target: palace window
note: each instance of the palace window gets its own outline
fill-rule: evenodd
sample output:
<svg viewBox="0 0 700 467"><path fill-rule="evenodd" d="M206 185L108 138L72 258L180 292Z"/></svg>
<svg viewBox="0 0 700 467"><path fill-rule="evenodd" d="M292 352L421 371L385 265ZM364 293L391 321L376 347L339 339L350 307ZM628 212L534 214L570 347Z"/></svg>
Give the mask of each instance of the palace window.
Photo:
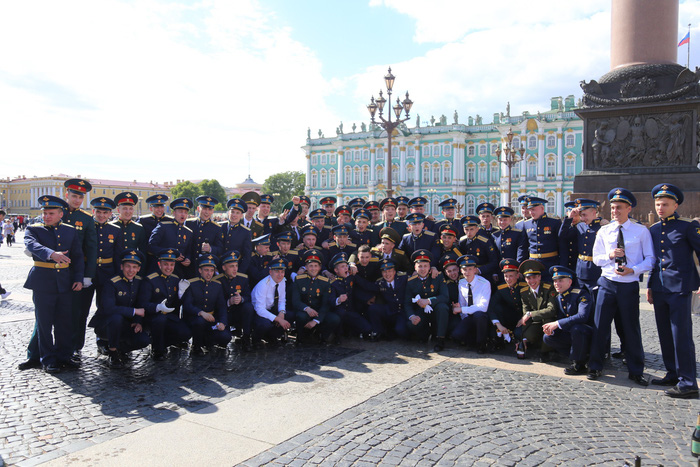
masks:
<svg viewBox="0 0 700 467"><path fill-rule="evenodd" d="M546 175L548 179L552 179L555 178L556 168L555 162L553 158L547 161L546 168Z"/></svg>

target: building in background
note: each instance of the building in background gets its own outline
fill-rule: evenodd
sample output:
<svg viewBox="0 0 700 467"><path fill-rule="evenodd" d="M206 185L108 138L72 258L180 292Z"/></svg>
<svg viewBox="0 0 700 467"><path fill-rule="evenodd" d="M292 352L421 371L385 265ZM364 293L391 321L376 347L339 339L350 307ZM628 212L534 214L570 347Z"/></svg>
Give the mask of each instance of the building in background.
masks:
<svg viewBox="0 0 700 467"><path fill-rule="evenodd" d="M422 126L418 116L415 128L399 127L393 134L391 163L393 195L423 196L428 199L427 213L440 215L439 203L446 198L455 197L461 205L461 215L473 214L478 204L488 201L497 206L509 204L517 209L517 197L524 193L548 199L547 213L560 216L565 213L564 205L573 191L573 179L582 169L582 121L572 110L577 107L573 95L552 98L550 110L533 114L525 112L519 117L496 113L491 123L483 123L481 117L469 117L466 124L460 123L456 111L449 124L444 114L438 121L431 117L429 125ZM337 129L335 137L307 138L304 148L307 163L305 192L312 198L312 209L323 196L337 196L340 204L358 196L378 201L386 196L387 164L385 158L387 138L381 129L367 128L362 124L359 132L343 133L342 126ZM524 159L512 168L512 198L508 204L508 166L498 162L497 151L503 148L505 136L511 128L515 135L512 143L515 149L525 146Z"/></svg>

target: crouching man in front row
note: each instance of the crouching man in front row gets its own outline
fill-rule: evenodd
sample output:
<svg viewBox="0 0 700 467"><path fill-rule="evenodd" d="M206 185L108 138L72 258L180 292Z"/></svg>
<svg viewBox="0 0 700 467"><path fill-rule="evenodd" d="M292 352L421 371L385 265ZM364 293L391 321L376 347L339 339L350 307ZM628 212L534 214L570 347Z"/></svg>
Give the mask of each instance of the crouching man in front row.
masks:
<svg viewBox="0 0 700 467"><path fill-rule="evenodd" d="M190 285L185 292L182 298L183 302L183 315L193 335L191 354L196 355L203 355L205 351L204 347L218 346L225 348L231 340L232 336L228 326L227 310L223 287L219 281L213 279L218 261L216 256L206 253L198 258L197 263L200 277L190 280Z"/></svg>
<svg viewBox="0 0 700 467"><path fill-rule="evenodd" d="M590 317L590 295L585 289L571 288L574 277L573 271L563 266L553 266L548 270L554 281L554 287L559 295L555 299L556 321L550 322L543 325L543 343L557 350L561 354L568 355L572 361L572 365L563 371L568 375L578 375L587 373L586 364L587 358L590 348L593 331L592 327L587 324Z"/></svg>
<svg viewBox="0 0 700 467"><path fill-rule="evenodd" d="M127 358L127 352L147 347L150 343L150 338L143 328L145 312L144 308L137 308L137 300L142 279L138 274L144 261L144 255L138 250L126 250L121 257L121 274L114 277L105 283L102 295L102 305L90 322L89 326L94 328L98 339L108 341L108 363L111 368L122 368Z"/></svg>
<svg viewBox="0 0 700 467"><path fill-rule="evenodd" d="M321 266L324 261L322 254L318 249L310 249L305 252L303 257L305 264L306 274L297 275L293 285L292 306L295 312L298 335L298 342L305 342L317 329L322 342L331 342L340 324L340 319L339 315L330 310L331 290L329 280L320 274Z"/></svg>

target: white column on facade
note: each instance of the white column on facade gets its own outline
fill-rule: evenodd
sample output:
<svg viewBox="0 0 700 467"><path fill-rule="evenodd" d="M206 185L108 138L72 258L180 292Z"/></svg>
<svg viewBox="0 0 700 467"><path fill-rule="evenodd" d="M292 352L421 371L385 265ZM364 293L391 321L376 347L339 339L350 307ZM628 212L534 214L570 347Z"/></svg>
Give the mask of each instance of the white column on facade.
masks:
<svg viewBox="0 0 700 467"><path fill-rule="evenodd" d="M406 183L406 152L407 150L405 141L401 141L399 147L399 173L400 183L403 187Z"/></svg>
<svg viewBox="0 0 700 467"><path fill-rule="evenodd" d="M31 188L30 192L31 196L30 201L30 207L36 207L36 201L38 197L37 193L36 188Z"/></svg>
<svg viewBox="0 0 700 467"><path fill-rule="evenodd" d="M338 166L337 171L337 182L338 192L342 192L344 185L343 183L344 179L344 150L341 148L337 148L337 158L338 158L337 162ZM340 201L339 204L343 204Z"/></svg>
<svg viewBox="0 0 700 467"><path fill-rule="evenodd" d="M375 183L375 185L377 180L376 171L376 152L375 143L371 143L370 146L370 183Z"/></svg>
<svg viewBox="0 0 700 467"><path fill-rule="evenodd" d="M310 148L307 148L306 151L306 156L305 156L307 161L306 176L305 192L306 196L309 196L311 192L311 165L310 152Z"/></svg>
<svg viewBox="0 0 700 467"><path fill-rule="evenodd" d="M416 140L415 155L415 163L416 165L414 173L414 187L419 188L421 183L422 177L422 161L421 163L422 155L422 151L423 147L420 143L419 139Z"/></svg>
<svg viewBox="0 0 700 467"><path fill-rule="evenodd" d="M542 182L544 181L545 167L545 136L544 131L541 127L537 135L538 146L537 165L537 180Z"/></svg>
<svg viewBox="0 0 700 467"><path fill-rule="evenodd" d="M564 212L562 194L562 189L561 185L556 187L555 202L555 211L556 215L562 215Z"/></svg>
<svg viewBox="0 0 700 467"><path fill-rule="evenodd" d="M556 135L557 141L557 160L556 177L558 181L562 181L563 169L563 144L564 140L563 135L561 128L558 128Z"/></svg>

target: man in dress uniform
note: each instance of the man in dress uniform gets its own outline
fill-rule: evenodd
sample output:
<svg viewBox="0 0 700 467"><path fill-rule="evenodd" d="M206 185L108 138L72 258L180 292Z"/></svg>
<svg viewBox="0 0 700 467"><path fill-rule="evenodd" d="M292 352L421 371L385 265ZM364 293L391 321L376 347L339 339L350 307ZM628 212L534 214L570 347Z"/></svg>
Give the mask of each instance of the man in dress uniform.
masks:
<svg viewBox="0 0 700 467"><path fill-rule="evenodd" d="M446 254L451 253L455 255L455 258L459 258L462 254L458 248L457 239L458 233L462 229L456 231L452 223L440 225L439 232L440 237L436 242L431 253L432 253L434 258L443 258ZM442 263L439 261L437 265L438 270L442 271Z"/></svg>
<svg viewBox="0 0 700 467"><path fill-rule="evenodd" d="M336 225L344 225L348 226L352 225L352 211L349 206L345 205L341 205L336 208L334 212L336 217Z"/></svg>
<svg viewBox="0 0 700 467"><path fill-rule="evenodd" d="M324 225L328 226L329 228L336 224L336 220L334 216L335 206L337 202L337 198L332 196L328 196L321 198L320 203L324 212Z"/></svg>
<svg viewBox="0 0 700 467"><path fill-rule="evenodd" d="M316 243L320 249L322 246L325 241L327 249L327 244L331 235L332 226L326 222L326 211L322 209L317 209L309 213L309 217L311 224L316 228L317 234Z"/></svg>
<svg viewBox="0 0 700 467"><path fill-rule="evenodd" d="M38 347L20 369L34 368L41 365L49 373L59 373L63 366L76 367L71 358L73 348L72 335L74 328L71 320L73 293L82 290L85 266L83 251L78 232L75 227L63 223L64 209L68 210L68 203L58 197L46 195L39 198L38 202L42 210L43 222L29 225L25 231L24 242L27 250L31 253L34 264L23 287L32 290L35 312Z"/></svg>
<svg viewBox="0 0 700 467"><path fill-rule="evenodd" d="M373 227L375 231L379 231L385 227L390 227L398 233L400 237L406 233L407 229L407 225L405 221L396 220L396 212L397 204L396 199L392 197L388 197L383 199L380 203L379 206L382 212L383 221L376 224Z"/></svg>
<svg viewBox="0 0 700 467"><path fill-rule="evenodd" d="M573 288L574 278L574 272L569 268L562 266L553 266L550 271L554 283L554 287L558 294L554 301L556 314L556 320L543 325L543 342L560 353L567 356L572 361L572 365L563 371L568 375L578 375L587 373L586 360L589 352L593 329L588 323L590 318L591 308L590 294L585 289Z"/></svg>
<svg viewBox="0 0 700 467"><path fill-rule="evenodd" d="M261 194L260 197L260 204L256 216L256 220L262 223L264 228L263 233L266 234L271 234L273 229L278 223L278 219L275 217L269 217L272 202L274 202L274 196L267 194Z"/></svg>
<svg viewBox="0 0 700 467"><path fill-rule="evenodd" d="M238 273L238 265L240 258L240 253L236 251L226 252L221 261L221 268L223 273L214 278L222 284L224 291L224 296L228 310L228 322L232 332L240 336L239 342L245 352L252 349L251 345L252 327L254 312L252 304L251 293L248 276L246 274Z"/></svg>
<svg viewBox="0 0 700 467"><path fill-rule="evenodd" d="M359 197L351 199L348 203L348 206L351 210L353 214L358 209L362 208L366 202L363 198Z"/></svg>
<svg viewBox="0 0 700 467"><path fill-rule="evenodd" d="M426 219L424 215L419 213L411 213L406 218L409 227L407 233L403 236L398 248L406 253L406 257L411 257L415 251L423 249L430 252L435 245L436 239L436 234L428 229L425 224ZM438 273L437 268L434 269L434 278ZM435 267L437 263L430 266ZM431 260L433 259L431 254Z"/></svg>
<svg viewBox="0 0 700 467"><path fill-rule="evenodd" d="M193 335L191 351L193 355L204 355L206 347L216 346L225 348L232 338L228 323L226 302L223 288L220 282L213 278L217 267L218 258L210 254L199 256L197 261L200 277L191 279L190 284L182 297L183 305L183 316Z"/></svg>
<svg viewBox="0 0 700 467"><path fill-rule="evenodd" d="M185 226L191 230L193 239L192 244L192 255L191 260L193 261L203 254L211 254L215 256L220 256L224 253L223 246L223 237L221 225L212 220L214 208L219 202L217 199L209 195L203 195L196 198L198 217L185 220ZM192 263L190 266L189 277L196 277L196 267ZM262 224L260 224L260 229L262 232Z"/></svg>
<svg viewBox="0 0 700 467"><path fill-rule="evenodd" d="M381 213L379 203L376 201L370 200L363 205L363 209L364 209L369 213L370 217L370 226L381 222Z"/></svg>
<svg viewBox="0 0 700 467"><path fill-rule="evenodd" d="M122 368L127 358L125 353L147 347L151 342L150 338L143 327L144 323L145 309L136 304L142 279L138 274L143 264L145 256L140 250L130 250L122 253L120 260L121 273L112 278L105 284L102 296L102 304L90 322L90 327L94 328L98 339L107 341L108 355L108 363L111 369Z"/></svg>
<svg viewBox="0 0 700 467"><path fill-rule="evenodd" d="M460 239L458 249L465 255L471 255L475 257L477 262L478 273L488 280L492 280L493 274L497 274L500 257L493 239L485 234L481 234L480 223L480 219L476 216L464 216L461 221L465 235Z"/></svg>
<svg viewBox="0 0 700 467"><path fill-rule="evenodd" d="M291 249L292 241L292 231L282 231L276 238L278 249L270 253L274 259L282 259L286 267L285 271L286 285L288 296L291 300L292 284L297 272L303 264L303 262L300 258L297 250Z"/></svg>
<svg viewBox="0 0 700 467"><path fill-rule="evenodd" d="M344 253L340 253L330 260L329 265L332 269L335 276L331 281L331 294L330 299L332 303L331 310L339 316L342 329L346 332L351 331L355 335L359 335L362 337L373 339L371 333L372 329L368 319L360 312L367 308L366 306L362 307L355 306L355 293L357 285L356 282L356 275L351 276L348 263L348 256Z"/></svg>
<svg viewBox="0 0 700 467"><path fill-rule="evenodd" d="M252 290L252 300L255 311L253 338L255 343L263 339L272 346L279 345L279 340L291 328L291 323L294 319L294 313L287 309L285 278L286 264L282 258L272 259L269 265L269 276L260 281Z"/></svg>
<svg viewBox="0 0 700 467"><path fill-rule="evenodd" d="M676 211L685 198L682 191L672 184L662 183L652 189L656 212L660 220L650 227L650 231L657 259L650 277L647 292L647 300L653 304L663 359L667 372L663 378L652 380L652 384L671 386L664 394L676 398L698 398L695 351L692 329L691 308L692 295L700 286L700 279L693 260L693 252L700 258L700 224L696 221L679 217Z"/></svg>
<svg viewBox="0 0 700 467"><path fill-rule="evenodd" d="M328 244L328 250L326 254L332 258L339 253L344 252L350 257L357 249L357 245L349 241L349 232L347 227L343 224L340 223L332 228L332 232L334 240ZM329 265L325 265L325 270L330 270Z"/></svg>
<svg viewBox="0 0 700 467"><path fill-rule="evenodd" d="M259 194L253 191L250 191L243 194L240 199L246 203L247 207L247 211L244 215L242 221L244 226L250 229L252 238L252 240L264 234L264 225L254 217L261 202L261 198Z"/></svg>
<svg viewBox="0 0 700 467"><path fill-rule="evenodd" d="M230 251L235 250L240 252L241 256L239 264L239 272L244 273L248 272L252 250L252 237L249 229L240 223L243 215L247 210L247 204L238 198L233 198L227 201L228 215L228 221L221 223L223 238L223 245L224 251Z"/></svg>
<svg viewBox="0 0 700 467"><path fill-rule="evenodd" d="M543 325L555 319L556 314L554 303L556 292L550 283L544 283L542 280L543 264L536 260L526 260L520 265L519 270L527 282L527 286L521 288L520 293L522 305L521 317L516 326L515 333L517 358L525 358L528 349L540 346L544 335ZM541 361L549 361L549 347L541 346Z"/></svg>
<svg viewBox="0 0 700 467"><path fill-rule="evenodd" d="M93 198L90 203L93 207L94 220L97 236L97 267L94 282L94 286L83 290L83 310L87 310L82 326L83 332L82 340L84 341L84 332L93 297L96 293L96 306L100 308L102 301L102 294L104 286L111 278L118 274L119 255L117 253L116 243L120 235L120 228L109 221L113 210L116 206L112 199L105 197Z"/></svg>
<svg viewBox="0 0 700 467"><path fill-rule="evenodd" d="M436 232L435 227L435 222L432 216L425 216L425 206L428 202L426 198L421 196L410 199L408 205L410 210L412 214L420 214L424 216L424 224L425 230L434 233Z"/></svg>
<svg viewBox="0 0 700 467"><path fill-rule="evenodd" d="M495 206L492 204L487 202L479 204L476 208L476 213L479 218L481 222L480 226L482 231L489 235L493 237L493 233L499 229L492 224L493 214L495 210Z"/></svg>
<svg viewBox="0 0 700 467"><path fill-rule="evenodd" d="M405 338L409 336L407 327L408 321L405 314L405 307L404 302L408 277L404 272L398 272L393 261L389 259L382 259L380 265L382 277L376 280L372 285L364 283L361 278L356 280L366 289L372 290L376 293L378 298L376 302L369 306L368 313L372 329L372 336L379 338L383 337L390 340L396 337Z"/></svg>
<svg viewBox="0 0 700 467"><path fill-rule="evenodd" d="M358 246L364 245L373 246L377 244L378 242L377 234L370 228L371 214L366 209L362 208L357 210L353 213L353 217L355 220L355 229L349 232L350 236L351 242Z"/></svg>
<svg viewBox="0 0 700 467"><path fill-rule="evenodd" d="M301 210L298 215L298 219L297 226L302 227L308 223L308 215L311 205L311 201L309 197L305 195L301 195L299 198L299 205ZM291 224L291 218L290 221Z"/></svg>
<svg viewBox="0 0 700 467"><path fill-rule="evenodd" d="M446 334L448 329L449 315L449 298L447 288L442 277L433 278L430 273L433 260L431 253L425 249L418 249L413 253L411 258L414 263L415 270L417 274L409 278L407 282L404 304L409 321L408 330L411 335L420 339L426 339L432 333L437 340L433 350L437 352L444 350Z"/></svg>
<svg viewBox="0 0 700 467"><path fill-rule="evenodd" d="M448 308L451 312L449 315L447 336L451 335L452 331L460 324L461 318L459 314L455 315L453 311L455 306L459 306L459 289L458 285L460 278L460 269L457 262L460 256L453 252L448 252L442 256L438 262L438 266L441 270L441 275L448 291Z"/></svg>
<svg viewBox="0 0 700 467"><path fill-rule="evenodd" d="M113 223L121 228L121 236L117 243L117 247L120 254L126 251L137 250L146 253L148 250L148 243L149 237L146 237L146 233L144 227L133 219L135 203L138 203L138 197L133 192L123 192L116 195L114 199L117 209L119 217Z"/></svg>
<svg viewBox="0 0 700 467"><path fill-rule="evenodd" d="M254 251L252 254L248 273L251 290L260 281L269 275L269 264L273 257L270 253L270 234L266 234L252 241Z"/></svg>
<svg viewBox="0 0 700 467"><path fill-rule="evenodd" d="M576 238L567 238L561 235L561 230L567 219L571 219L570 224L575 227L581 222L579 212L576 208L576 199L568 202L564 203L566 214L559 233L560 249L560 260L570 269L576 272L576 267L578 259L578 243Z"/></svg>
<svg viewBox="0 0 700 467"><path fill-rule="evenodd" d="M410 199L405 196L396 196L396 221L405 221L407 216L409 213L409 204Z"/></svg>
<svg viewBox="0 0 700 467"><path fill-rule="evenodd" d="M492 293L489 304L488 313L489 318L499 334L505 339L509 338L505 336L513 336L518 322L523 316L521 296L520 290L527 287L527 283L519 281L519 272L518 267L519 263L514 259L510 258L505 258L498 263L504 279L496 288Z"/></svg>
<svg viewBox="0 0 700 467"><path fill-rule="evenodd" d="M301 220L299 212L302 212L302 204L298 203L296 205L294 200L288 202L283 206L283 211L288 214L283 214L278 222L278 225L273 230L273 236L278 237L281 233L288 232L290 233L291 245L292 250L302 243L301 229L306 223Z"/></svg>
<svg viewBox="0 0 700 467"><path fill-rule="evenodd" d="M401 241L401 237L398 232L390 227L384 227L379 232L380 240L380 244L378 247L372 248L371 253L380 260L387 259L391 259L396 270L405 273L411 270L411 264L403 251L395 247Z"/></svg>
<svg viewBox="0 0 700 467"><path fill-rule="evenodd" d="M487 339L489 335L489 321L487 313L491 295L491 284L487 279L477 274L477 258L472 255L462 255L457 261L463 277L458 284L458 304L452 307L452 313L460 316L461 320L452 332L451 337L455 341L463 344L469 342L477 348L477 353L482 354L486 352Z"/></svg>
<svg viewBox="0 0 700 467"><path fill-rule="evenodd" d="M637 200L631 192L623 188L615 188L607 195L610 202L612 222L600 228L596 236L593 251L593 262L602 269L595 306L595 328L590 355L588 379L595 380L602 376L603 360L608 348L611 324L616 313L620 313L620 320L625 339L624 350L627 361L629 379L644 387L650 383L643 377L644 355L639 318L639 276L652 270L655 263L654 249L652 239L648 229L643 225L630 221L629 215Z"/></svg>
<svg viewBox="0 0 700 467"><path fill-rule="evenodd" d="M309 249L320 248L317 244L318 237L319 233L318 229L312 224L307 224L301 231L302 243L298 245L295 250L302 258L304 253Z"/></svg>
<svg viewBox="0 0 700 467"><path fill-rule="evenodd" d="M190 266L195 260L193 249L194 235L191 229L185 225L186 220L193 203L189 198L177 198L170 203L170 207L173 213L173 220L164 220L159 223L153 231L149 240L149 250L156 256L160 256L161 251L171 249L180 251L175 268L176 275L183 279L188 279L196 276Z"/></svg>
<svg viewBox="0 0 700 467"><path fill-rule="evenodd" d="M151 213L151 214L140 216L138 222L143 226L146 235L146 239L150 239L152 232L159 223L164 220L173 220L171 216L165 214L165 204L169 199L168 195L160 194L150 196L145 200ZM154 255L149 251L147 256L146 271L152 271L156 270L155 264L157 261L157 256Z"/></svg>
<svg viewBox="0 0 700 467"><path fill-rule="evenodd" d="M550 282L551 278L548 271L549 267L560 264L559 247L559 241L558 236L561 225L561 221L548 217L545 211L545 206L547 200L536 197L529 197L528 208L532 217L523 224L522 229L527 237L529 245L529 258L539 261L545 268L542 272L542 280L546 282Z"/></svg>
<svg viewBox="0 0 700 467"><path fill-rule="evenodd" d="M436 233L440 232L443 225L451 225L455 232L461 232L461 224L459 218L456 218L456 207L458 203L456 199L450 198L442 201L438 204L441 208L444 219L437 222L436 223L434 228Z"/></svg>
<svg viewBox="0 0 700 467"><path fill-rule="evenodd" d="M492 234L496 247L500 254L501 258L509 258L516 259L519 265L523 261L528 258L529 248L528 240L524 232L518 229L511 227L510 223L514 212L512 208L504 206L500 206L494 212L497 219L499 229L494 231Z"/></svg>
<svg viewBox="0 0 700 467"><path fill-rule="evenodd" d="M517 200L520 204L520 213L522 218L515 224L515 228L518 229L523 230L523 224L532 217L529 208L529 203L530 195L522 195L517 198Z"/></svg>
<svg viewBox="0 0 700 467"><path fill-rule="evenodd" d="M324 260L319 249L310 249L304 255L303 259L307 273L296 276L292 289L291 306L294 313L300 342L307 341L312 332L319 332L322 340L326 342L330 341L330 337L335 334L340 324L340 317L330 309L331 295L329 280L320 274ZM314 330L318 325L318 331Z"/></svg>
<svg viewBox="0 0 700 467"><path fill-rule="evenodd" d="M141 283L137 300L137 306L145 310L145 321L148 326L152 342L151 357L158 362L166 359L168 346L185 344L192 336L190 329L180 317L180 311L181 301L178 296L178 286L180 279L177 275L173 274L180 252L175 249L161 250L157 258L158 271L148 275Z"/></svg>

